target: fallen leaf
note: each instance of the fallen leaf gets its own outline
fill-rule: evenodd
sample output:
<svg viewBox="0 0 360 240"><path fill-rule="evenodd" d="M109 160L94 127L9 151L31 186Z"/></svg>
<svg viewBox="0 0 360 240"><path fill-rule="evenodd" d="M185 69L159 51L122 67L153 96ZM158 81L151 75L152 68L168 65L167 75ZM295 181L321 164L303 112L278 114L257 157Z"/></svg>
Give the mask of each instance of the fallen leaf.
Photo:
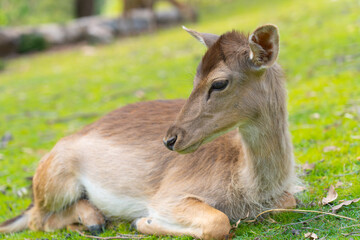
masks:
<svg viewBox="0 0 360 240"><path fill-rule="evenodd" d="M314 239L318 239L318 237L315 233L309 232L307 234L306 232L304 236L306 237L304 238Z"/></svg>
<svg viewBox="0 0 360 240"><path fill-rule="evenodd" d="M335 190L335 188L332 184L329 189L326 197L322 199L322 205L326 205L335 200L338 196L338 195Z"/></svg>
<svg viewBox="0 0 360 240"><path fill-rule="evenodd" d="M360 162L360 156L356 158L358 159L356 160L359 160Z"/></svg>
<svg viewBox="0 0 360 240"><path fill-rule="evenodd" d="M340 149L338 147L334 146L327 146L323 148L323 152L324 152L339 151Z"/></svg>
<svg viewBox="0 0 360 240"><path fill-rule="evenodd" d="M360 198L358 198L356 199L349 200L342 202L342 203L332 207L331 209L334 213L335 212L344 206L347 206L353 203L360 201Z"/></svg>
<svg viewBox="0 0 360 240"><path fill-rule="evenodd" d="M302 168L304 171L309 170L313 170L315 167L315 163L313 163L309 164L307 161L306 163L302 165Z"/></svg>

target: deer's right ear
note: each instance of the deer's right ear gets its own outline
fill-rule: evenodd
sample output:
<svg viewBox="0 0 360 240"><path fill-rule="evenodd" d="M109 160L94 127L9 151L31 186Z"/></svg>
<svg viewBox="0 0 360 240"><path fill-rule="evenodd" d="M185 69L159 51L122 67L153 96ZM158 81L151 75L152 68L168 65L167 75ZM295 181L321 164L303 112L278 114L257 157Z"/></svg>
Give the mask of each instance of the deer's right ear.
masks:
<svg viewBox="0 0 360 240"><path fill-rule="evenodd" d="M219 36L214 34L206 33L200 33L194 30L189 29L184 26L183 25L183 29L188 32L188 33L194 37L204 45L208 48L210 48L219 38Z"/></svg>
<svg viewBox="0 0 360 240"><path fill-rule="evenodd" d="M250 35L249 39L249 43L251 50L250 54L250 58L252 62L256 68L267 68L272 66L275 62L277 58L279 50L279 37L278 28L274 25L265 25L258 28Z"/></svg>

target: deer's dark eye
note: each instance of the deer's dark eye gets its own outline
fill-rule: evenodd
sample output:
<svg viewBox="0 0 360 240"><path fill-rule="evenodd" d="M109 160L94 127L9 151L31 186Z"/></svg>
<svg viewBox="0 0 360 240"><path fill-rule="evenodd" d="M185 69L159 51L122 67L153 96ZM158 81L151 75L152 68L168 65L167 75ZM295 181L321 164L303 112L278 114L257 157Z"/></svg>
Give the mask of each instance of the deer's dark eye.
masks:
<svg viewBox="0 0 360 240"><path fill-rule="evenodd" d="M220 81L216 81L212 83L210 91L211 90L219 91L225 89L228 84L228 80L222 80Z"/></svg>
<svg viewBox="0 0 360 240"><path fill-rule="evenodd" d="M221 80L213 82L210 89L209 90L208 96L207 99L209 99L212 92L215 91L219 91L223 90L227 87L228 83L228 80Z"/></svg>

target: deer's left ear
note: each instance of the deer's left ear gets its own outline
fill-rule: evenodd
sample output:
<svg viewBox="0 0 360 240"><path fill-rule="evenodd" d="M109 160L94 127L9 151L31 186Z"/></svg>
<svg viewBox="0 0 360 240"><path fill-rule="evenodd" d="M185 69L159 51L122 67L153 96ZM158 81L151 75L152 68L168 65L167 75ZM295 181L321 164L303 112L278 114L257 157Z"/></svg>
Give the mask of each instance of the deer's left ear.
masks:
<svg viewBox="0 0 360 240"><path fill-rule="evenodd" d="M208 48L210 48L219 38L219 36L214 34L208 33L201 33L194 30L189 29L184 26L183 25L183 29L186 31L195 38Z"/></svg>
<svg viewBox="0 0 360 240"><path fill-rule="evenodd" d="M278 28L274 25L263 25L255 30L249 37L249 43L251 51L250 54L250 58L255 67L260 68L267 68L272 66L275 62L277 58L279 51L279 35Z"/></svg>

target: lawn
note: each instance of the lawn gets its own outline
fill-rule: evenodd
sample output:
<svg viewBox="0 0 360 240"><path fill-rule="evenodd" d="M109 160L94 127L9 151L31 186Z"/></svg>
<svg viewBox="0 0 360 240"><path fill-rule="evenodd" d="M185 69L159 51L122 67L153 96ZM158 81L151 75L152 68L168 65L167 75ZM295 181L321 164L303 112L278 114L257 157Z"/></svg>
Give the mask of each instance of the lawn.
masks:
<svg viewBox="0 0 360 240"><path fill-rule="evenodd" d="M105 46L80 46L61 51L54 51L17 58L7 62L5 68L0 74L0 137L8 133L14 138L6 147L0 150L0 222L16 215L23 211L31 202L28 177L33 175L39 159L62 137L72 133L110 111L132 102L156 99L186 98L190 93L197 63L206 49L178 27L152 34L120 40ZM360 10L360 2L356 0L332 0L300 1L276 0L228 1L203 7L199 24L187 26L204 32L221 33L233 29L250 32L263 23L274 23L279 27L281 38L279 61L285 70L287 78L289 118L299 176L306 190L296 195L300 203L297 208L330 212L331 206L323 206L319 203L326 194L330 185L334 185L338 194L334 204L360 197ZM315 213L283 213L273 215L255 223L239 223L234 239L302 239L307 232L315 232L319 238L334 239L349 237L359 238L360 226L358 222L327 216L314 219L307 224L288 225L316 217ZM45 239L85 239L77 234L64 231L48 233L26 231L21 233L0 236L6 239L40 238ZM128 222L120 222L113 225L100 236L113 236L120 233L131 233ZM338 214L360 220L360 202L342 207ZM316 164L314 169L304 171L300 167L307 162Z"/></svg>

